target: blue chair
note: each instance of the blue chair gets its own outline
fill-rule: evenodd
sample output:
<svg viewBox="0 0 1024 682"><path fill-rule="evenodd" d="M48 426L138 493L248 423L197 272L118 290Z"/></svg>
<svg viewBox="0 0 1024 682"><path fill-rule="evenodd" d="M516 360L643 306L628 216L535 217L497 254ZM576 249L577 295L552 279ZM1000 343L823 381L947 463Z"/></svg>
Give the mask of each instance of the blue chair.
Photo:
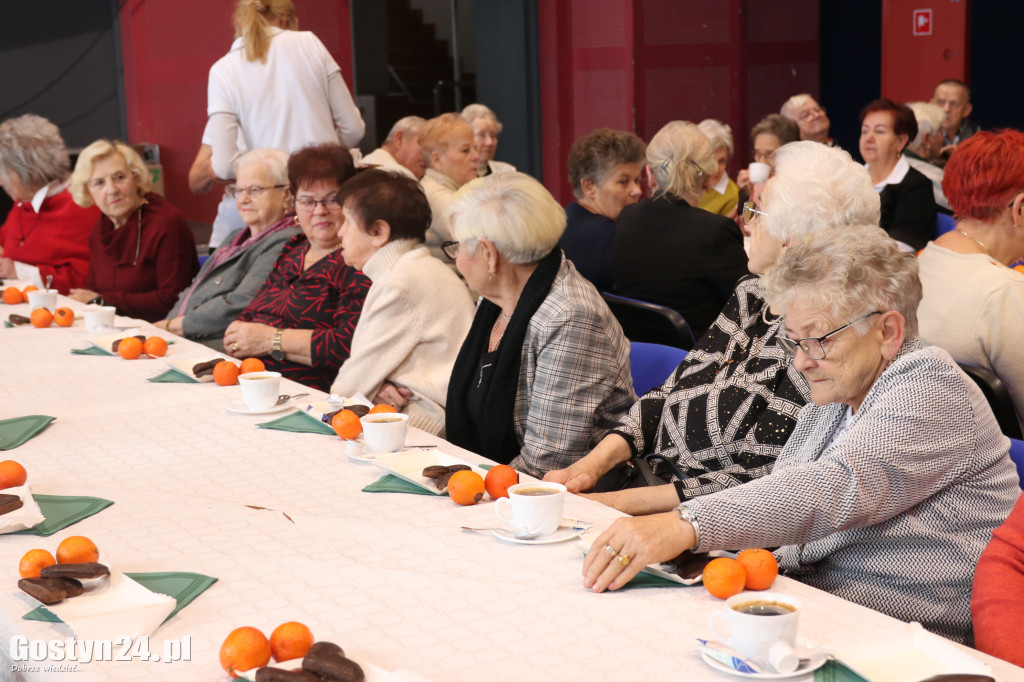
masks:
<svg viewBox="0 0 1024 682"><path fill-rule="evenodd" d="M956 229L956 222L953 216L940 212L937 213L936 228L936 236L940 236L955 229Z"/></svg>
<svg viewBox="0 0 1024 682"><path fill-rule="evenodd" d="M639 396L662 384L688 355L687 351L674 347L657 344L638 342L631 342L630 356L632 380L635 392Z"/></svg>
<svg viewBox="0 0 1024 682"><path fill-rule="evenodd" d="M695 342L692 331L683 317L677 310L661 305L601 292L602 296L609 308L620 324L627 339L640 342L666 345L687 350L691 349Z"/></svg>
<svg viewBox="0 0 1024 682"><path fill-rule="evenodd" d="M1016 466L1022 489L1024 489L1024 441L1010 438L1009 456Z"/></svg>

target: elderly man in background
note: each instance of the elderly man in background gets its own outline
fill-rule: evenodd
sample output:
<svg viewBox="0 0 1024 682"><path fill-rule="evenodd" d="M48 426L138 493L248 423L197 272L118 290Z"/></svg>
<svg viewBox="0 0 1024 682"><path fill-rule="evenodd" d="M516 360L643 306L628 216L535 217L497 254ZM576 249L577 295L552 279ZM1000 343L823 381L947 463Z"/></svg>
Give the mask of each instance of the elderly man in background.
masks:
<svg viewBox="0 0 1024 682"><path fill-rule="evenodd" d="M360 165L364 167L376 167L395 172L417 180L421 179L426 171L419 142L419 132L426 120L418 116L406 116L395 123L381 146L363 158Z"/></svg>
<svg viewBox="0 0 1024 682"><path fill-rule="evenodd" d="M945 114L938 105L922 102L912 102L907 105L913 112L918 125L918 134L907 146L903 154L910 166L921 173L932 182L935 204L946 213L951 212L949 204L942 190L942 182L945 171L931 162L940 158L943 141L941 125Z"/></svg>
<svg viewBox="0 0 1024 682"><path fill-rule="evenodd" d="M942 81L937 85L933 94L932 103L941 107L945 115L941 128L944 144L942 151L943 156L947 157L959 143L967 139L981 128L967 119L973 108L970 102L970 89L962 82L955 79L947 79Z"/></svg>
<svg viewBox="0 0 1024 682"><path fill-rule="evenodd" d="M835 146L835 141L829 136L830 122L823 107L808 93L794 95L783 104L779 113L796 123L800 131L800 139L819 142L831 146Z"/></svg>

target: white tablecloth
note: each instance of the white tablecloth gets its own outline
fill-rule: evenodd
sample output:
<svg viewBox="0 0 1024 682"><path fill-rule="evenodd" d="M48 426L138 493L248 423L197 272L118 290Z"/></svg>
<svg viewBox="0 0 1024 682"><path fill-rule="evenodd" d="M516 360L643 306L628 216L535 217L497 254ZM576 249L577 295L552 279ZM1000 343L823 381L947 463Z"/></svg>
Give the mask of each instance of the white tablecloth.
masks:
<svg viewBox="0 0 1024 682"><path fill-rule="evenodd" d="M160 361L71 355L69 349L85 346L81 321L69 329L0 329L3 374L0 419L43 413L58 418L45 432L0 458L17 458L28 468L34 493L95 496L115 500L115 505L51 537L0 536L0 572L8 584L0 593L0 680L227 680L217 661L220 644L231 629L250 624L268 633L287 620L309 624L317 639L338 642L353 659L388 670L405 669L430 680L721 680L694 652L693 637L707 635L707 616L722 603L698 587L651 588L594 595L581 588L582 553L578 541L536 547L502 542L490 536L460 531L460 525L493 525L493 503L460 508L445 497L360 492L383 473L375 467L347 460L344 442L332 436L259 429L254 425L276 417L229 416L224 407L239 398L239 387L146 382L167 367ZM13 634L46 641L73 636L67 626L21 619L36 604L16 588L18 558L31 547L55 548L67 535L89 535L101 549L101 561L123 572L193 571L221 579L155 633L150 644L158 652L164 639L192 638L191 662L96 662L78 666L84 673L12 673L7 642ZM893 619L782 577L774 588L803 600L801 634L826 646L832 641L869 640L906 627ZM604 526L619 513L581 498L569 497L565 514ZM978 654L1005 680L1024 678L1022 669ZM178 338L170 354L214 353ZM444 443L441 450L479 462L479 457ZM28 306L0 306L3 318ZM295 394L300 387L285 381L282 391ZM437 440L417 431L416 443Z"/></svg>

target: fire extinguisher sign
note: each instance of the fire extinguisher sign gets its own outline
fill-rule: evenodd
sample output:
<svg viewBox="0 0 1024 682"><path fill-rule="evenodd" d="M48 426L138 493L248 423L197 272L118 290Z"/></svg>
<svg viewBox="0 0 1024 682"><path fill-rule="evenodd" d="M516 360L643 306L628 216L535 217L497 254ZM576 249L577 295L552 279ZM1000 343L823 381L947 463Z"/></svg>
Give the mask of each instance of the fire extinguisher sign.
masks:
<svg viewBox="0 0 1024 682"><path fill-rule="evenodd" d="M932 9L918 9L913 11L913 36L923 36L932 35L932 20L933 18Z"/></svg>

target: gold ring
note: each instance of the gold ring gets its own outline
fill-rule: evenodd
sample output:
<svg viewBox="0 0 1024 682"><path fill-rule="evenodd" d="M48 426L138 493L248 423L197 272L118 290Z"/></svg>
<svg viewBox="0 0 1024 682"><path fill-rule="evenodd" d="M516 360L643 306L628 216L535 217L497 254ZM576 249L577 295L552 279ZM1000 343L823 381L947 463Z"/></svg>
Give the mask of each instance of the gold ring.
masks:
<svg viewBox="0 0 1024 682"><path fill-rule="evenodd" d="M624 568L628 566L631 560L630 556L623 554L617 556L617 561L622 568Z"/></svg>
<svg viewBox="0 0 1024 682"><path fill-rule="evenodd" d="M234 344L232 344L232 350L233 352L238 350L238 344L236 343Z"/></svg>
<svg viewBox="0 0 1024 682"><path fill-rule="evenodd" d="M604 548L607 553L613 557L617 555L619 553L610 545L606 545L606 547Z"/></svg>

